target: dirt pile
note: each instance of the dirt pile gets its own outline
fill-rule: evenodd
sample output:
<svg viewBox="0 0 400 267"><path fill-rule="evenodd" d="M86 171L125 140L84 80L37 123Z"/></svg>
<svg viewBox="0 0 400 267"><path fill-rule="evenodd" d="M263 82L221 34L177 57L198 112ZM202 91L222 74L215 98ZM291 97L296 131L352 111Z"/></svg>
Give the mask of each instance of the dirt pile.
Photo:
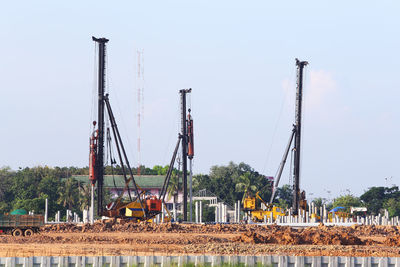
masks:
<svg viewBox="0 0 400 267"><path fill-rule="evenodd" d="M223 224L206 224L202 225L198 224L191 224L169 223L159 224L144 222L137 223L128 220L114 219L110 219L106 220L98 220L93 225L87 224L82 224L78 225L65 223L61 224L47 225L42 227L40 231L45 233L54 232L66 233L77 232L93 233L106 232L128 232L137 233L142 232L169 233L244 233L250 231L261 233L267 233L279 231L288 227L282 227L274 225L263 226L259 225L231 224L233 225Z"/></svg>
<svg viewBox="0 0 400 267"><path fill-rule="evenodd" d="M391 246L400 247L400 236L398 235L394 236L390 236L385 239L383 243L387 246Z"/></svg>
<svg viewBox="0 0 400 267"><path fill-rule="evenodd" d="M141 223L119 220L102 220L92 225L86 224L77 225L71 224L65 224L49 225L42 227L40 232L30 237L14 237L10 235L0 235L0 256L6 257L15 256L28 256L57 255L155 255L207 254L236 255L278 254L285 255L328 256L400 256L400 237L399 228L395 227L362 226L344 227L330 227L323 225L307 228L295 228L273 225L235 225L221 224L205 225L170 223L161 224Z"/></svg>
<svg viewBox="0 0 400 267"><path fill-rule="evenodd" d="M271 229L271 232L265 235L250 231L233 238L231 241L258 244L265 244L296 245L363 245L364 243L362 240L353 234L342 230L326 228L317 228L293 229L288 227L281 229Z"/></svg>
<svg viewBox="0 0 400 267"><path fill-rule="evenodd" d="M289 245L309 244L316 245L355 245L374 244L378 242L365 238L361 241L360 236L370 236L386 238L385 244L392 244L396 243L392 237L400 236L399 228L392 226L368 226L336 227L321 225L318 227L313 227L296 229L291 227L272 225L214 224L207 225L191 224L170 223L158 224L143 222L139 223L117 219L97 220L93 225L87 224L78 225L72 224L64 224L46 225L39 230L44 233L95 233L110 232L133 233L185 233L208 234L216 233L241 234L234 239L235 242L253 243L265 243Z"/></svg>

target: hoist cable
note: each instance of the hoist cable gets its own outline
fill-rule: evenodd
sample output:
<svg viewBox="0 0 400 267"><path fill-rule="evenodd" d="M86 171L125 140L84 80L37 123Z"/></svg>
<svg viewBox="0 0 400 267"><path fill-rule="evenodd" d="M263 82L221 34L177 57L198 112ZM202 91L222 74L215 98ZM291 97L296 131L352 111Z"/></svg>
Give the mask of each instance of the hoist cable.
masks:
<svg viewBox="0 0 400 267"><path fill-rule="evenodd" d="M292 175L294 160L293 158L294 150L293 148L291 151L290 163L289 170L289 183L292 187L293 185L293 179Z"/></svg>
<svg viewBox="0 0 400 267"><path fill-rule="evenodd" d="M97 94L96 95L97 83L97 45L98 44L94 43L94 49L93 68L93 73L91 101L90 121L89 133L89 137L92 134L93 130L92 122L95 121L94 112L94 111L96 107L96 101L95 101Z"/></svg>
<svg viewBox="0 0 400 267"><path fill-rule="evenodd" d="M302 164L304 156L304 138L305 140L304 136L308 136L305 134L305 130L308 128L305 127L306 125L308 109L307 106L308 100L306 96L304 88L307 88L307 86L305 86L308 81L307 78L307 72L305 71L303 71L303 95L302 114L301 128L302 134L301 132L302 137L300 141L300 146L302 150L302 155L300 158L300 163L299 161L300 167L300 171L299 175L301 178L302 168Z"/></svg>
<svg viewBox="0 0 400 267"><path fill-rule="evenodd" d="M265 173L265 172L268 168L269 161L270 159L271 153L276 136L277 130L281 120L282 115L285 105L288 101L289 89L293 84L290 83L293 79L294 70L292 69L290 76L289 82L285 84L284 89L283 87L284 92L284 96L282 100L280 108L277 119L275 123L274 128L272 135L271 142L267 151L267 154L266 159L264 163L263 170L262 172Z"/></svg>
<svg viewBox="0 0 400 267"><path fill-rule="evenodd" d="M107 154L109 154L111 170L112 174L113 182L114 186L114 190L115 188L117 191L116 181L115 183L114 168L114 164L116 163L114 158L113 157L111 140L111 135L109 127L107 127Z"/></svg>

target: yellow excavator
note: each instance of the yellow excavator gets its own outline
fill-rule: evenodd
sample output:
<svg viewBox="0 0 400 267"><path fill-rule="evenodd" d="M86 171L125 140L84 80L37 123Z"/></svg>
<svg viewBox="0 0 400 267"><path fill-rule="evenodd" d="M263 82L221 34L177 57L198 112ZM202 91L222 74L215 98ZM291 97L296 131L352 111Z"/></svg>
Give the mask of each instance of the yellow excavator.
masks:
<svg viewBox="0 0 400 267"><path fill-rule="evenodd" d="M243 208L245 212L249 215L253 222L260 222L264 221L265 215L268 219L272 217L275 221L278 216L285 216L285 212L282 208L274 206L271 204L269 204L263 200L259 194L259 192L257 192L255 197L248 197L244 198L243 203ZM264 204L266 208L265 210L261 208L261 203L258 208L257 202L260 202Z"/></svg>

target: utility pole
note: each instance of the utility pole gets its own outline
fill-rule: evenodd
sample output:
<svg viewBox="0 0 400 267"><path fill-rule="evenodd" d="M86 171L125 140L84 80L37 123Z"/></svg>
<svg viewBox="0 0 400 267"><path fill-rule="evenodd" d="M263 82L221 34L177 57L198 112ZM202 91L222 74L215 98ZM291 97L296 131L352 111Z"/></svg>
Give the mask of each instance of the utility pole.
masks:
<svg viewBox="0 0 400 267"><path fill-rule="evenodd" d="M92 40L98 43L99 48L98 61L99 62L98 67L98 145L96 159L95 167L97 179L97 214L100 216L103 212L103 205L104 207L103 198L104 169L104 104L105 78L105 66L106 48L106 44L109 40L105 38L100 38L92 37Z"/></svg>
<svg viewBox="0 0 400 267"><path fill-rule="evenodd" d="M294 138L294 149L293 147L294 154L293 187L293 204L292 202L293 213L296 214L298 213L300 198L300 155L301 149L300 151L301 141L301 131L302 109L303 85L303 68L309 63L306 61L299 61L296 57L297 75L297 79L296 102L296 110L294 130L295 135Z"/></svg>
<svg viewBox="0 0 400 267"><path fill-rule="evenodd" d="M181 116L182 122L181 120L182 150L182 160L183 182L183 220L187 222L187 198L188 194L187 189L187 163L188 153L187 148L188 140L187 135L186 114L186 94L191 92L191 88L187 89L182 89L179 91L181 96Z"/></svg>

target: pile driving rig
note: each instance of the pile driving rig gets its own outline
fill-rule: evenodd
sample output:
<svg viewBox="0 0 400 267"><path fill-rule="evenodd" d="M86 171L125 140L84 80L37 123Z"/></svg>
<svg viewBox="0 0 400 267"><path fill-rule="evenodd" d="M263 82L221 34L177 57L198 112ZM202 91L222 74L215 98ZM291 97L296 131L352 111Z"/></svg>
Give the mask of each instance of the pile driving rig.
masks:
<svg viewBox="0 0 400 267"><path fill-rule="evenodd" d="M296 57L297 75L296 102L295 121L290 138L283 157L279 167L277 177L273 186L272 194L269 203L266 203L257 193L256 197L248 196L244 199L243 204L244 209L254 221L259 221L264 219L264 216L270 217L271 213L275 220L278 215L283 216L285 213L280 209L272 204L274 199L285 164L293 141L294 139L294 145L292 149L294 156L293 181L293 189L292 194L293 198L292 203L292 211L294 215L298 214L299 209L305 211L307 208L307 203L305 193L305 191L300 192L300 158L301 132L302 110L303 84L303 73L304 67L309 63L306 61L299 61ZM260 201L265 205L267 209L258 208L256 204Z"/></svg>
<svg viewBox="0 0 400 267"><path fill-rule="evenodd" d="M138 186L133 175L113 112L110 103L108 94L105 94L105 70L106 44L109 40L105 38L99 38L91 37L97 43L99 52L98 57L98 112L97 122L93 121L93 130L90 140L89 167L89 177L92 187L92 204L94 201L94 188L97 182L97 215L101 216L125 218L140 220L148 220L161 213L174 165L180 143L182 142L183 157L193 157L193 121L190 112L186 120L186 106L182 106L182 133L179 133L178 142L175 148L163 186L158 196L149 194ZM111 131L114 140L119 160L119 164L123 173L125 184L124 190L119 195L116 200L105 205L103 188L104 178L104 140L105 110L107 113L111 128L107 128L107 145L110 150L110 154L111 166L117 162L111 157ZM182 102L186 103L186 93L190 93L191 89L180 90ZM186 179L186 170L184 165L183 180L185 184ZM126 193L130 200L123 200Z"/></svg>

